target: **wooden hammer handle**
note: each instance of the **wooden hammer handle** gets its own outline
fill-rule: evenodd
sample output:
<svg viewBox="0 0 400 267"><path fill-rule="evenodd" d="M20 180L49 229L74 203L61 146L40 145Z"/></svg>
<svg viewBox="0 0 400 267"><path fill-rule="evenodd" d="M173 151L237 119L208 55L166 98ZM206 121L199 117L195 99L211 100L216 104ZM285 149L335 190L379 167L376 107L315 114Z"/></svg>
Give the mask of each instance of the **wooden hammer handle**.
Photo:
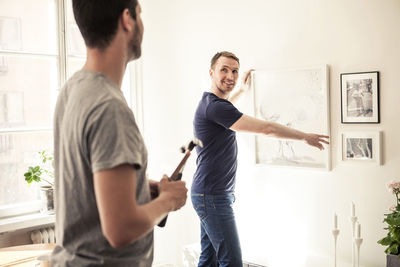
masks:
<svg viewBox="0 0 400 267"><path fill-rule="evenodd" d="M182 168L185 164L191 153L189 152L191 151L187 151L185 154L185 155L175 170L170 177L170 181L171 180L175 181L178 175Z"/></svg>

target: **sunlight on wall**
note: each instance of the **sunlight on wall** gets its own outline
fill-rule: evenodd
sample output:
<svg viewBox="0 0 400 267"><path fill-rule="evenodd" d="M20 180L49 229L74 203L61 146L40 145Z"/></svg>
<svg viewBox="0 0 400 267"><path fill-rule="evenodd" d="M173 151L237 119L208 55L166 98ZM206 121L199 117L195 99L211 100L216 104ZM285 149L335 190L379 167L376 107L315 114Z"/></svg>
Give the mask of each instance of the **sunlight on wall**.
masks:
<svg viewBox="0 0 400 267"><path fill-rule="evenodd" d="M267 203L251 210L254 212L247 212L243 213L245 206L249 207L254 206L254 203L241 203L238 207L238 227L242 242L243 257L245 261L261 263L273 267L296 266L303 266L306 260L308 244L308 233L306 227L293 217L293 203L287 202L276 203L273 199L277 199L285 193L271 188L265 193L262 201L258 200L257 203ZM249 196L255 192L247 192ZM254 210L259 210L255 215Z"/></svg>
<svg viewBox="0 0 400 267"><path fill-rule="evenodd" d="M307 221L297 205L295 196L290 196L290 193L285 186L274 184L269 174L265 174L264 179L254 179L257 175L257 168L254 167L254 136L250 135L239 135L237 139L239 148L239 162L237 180L237 201L235 208L244 260L273 267L296 266L304 266L308 252L309 246L308 237L309 235L307 226L303 224Z"/></svg>

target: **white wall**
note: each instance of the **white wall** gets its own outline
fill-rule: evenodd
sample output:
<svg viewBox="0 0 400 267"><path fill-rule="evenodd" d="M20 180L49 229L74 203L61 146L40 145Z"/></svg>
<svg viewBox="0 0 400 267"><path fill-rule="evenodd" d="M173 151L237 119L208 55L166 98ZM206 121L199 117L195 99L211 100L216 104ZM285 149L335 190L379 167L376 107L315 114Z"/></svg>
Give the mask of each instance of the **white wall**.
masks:
<svg viewBox="0 0 400 267"><path fill-rule="evenodd" d="M384 248L375 242L385 235L383 215L394 200L384 186L390 179L400 178L399 131L398 119L400 94L398 82L400 55L400 0L291 0L280 1L250 0L245 1L231 0L172 0L141 0L145 30L143 47L144 125L145 137L149 152L150 175L155 179L160 178L162 173L170 174L180 159L179 146L187 142L192 135L192 122L194 111L203 91L209 90L208 70L210 58L218 51L227 50L236 53L241 60L242 72L248 68L269 69L303 67L325 64L330 66L330 84L332 172L323 172L304 170L272 168L254 165L252 147L253 137L239 134L239 162L236 209L243 250L246 258L274 266L277 256L288 255L297 256L297 264L307 255L318 255L323 262L333 255L333 242L331 232L334 211L338 213L340 233L338 248L338 255L341 261L351 262L350 228L348 219L351 201L355 202L357 215L361 223L364 240L361 249L361 264L368 267L382 267L385 261ZM370 125L355 124L345 125L340 123L340 74L345 72L380 71L380 99L381 123ZM181 265L181 249L183 245L199 241L199 223L189 202L180 212L171 215L165 229L156 229L155 262ZM366 164L345 164L340 161L340 131L367 130L383 130L383 166ZM184 178L190 186L195 167L195 155L185 169ZM243 111L251 113L250 97L246 97L239 106Z"/></svg>

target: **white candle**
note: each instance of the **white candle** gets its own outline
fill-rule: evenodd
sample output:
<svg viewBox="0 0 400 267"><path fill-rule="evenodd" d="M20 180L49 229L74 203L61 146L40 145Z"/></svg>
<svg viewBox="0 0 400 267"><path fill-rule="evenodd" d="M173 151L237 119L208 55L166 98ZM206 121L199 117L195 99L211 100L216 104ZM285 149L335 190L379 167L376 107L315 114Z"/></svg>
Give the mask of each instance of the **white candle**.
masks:
<svg viewBox="0 0 400 267"><path fill-rule="evenodd" d="M335 212L334 217L334 229L335 229L339 228L337 226L337 215Z"/></svg>
<svg viewBox="0 0 400 267"><path fill-rule="evenodd" d="M360 223L357 223L356 233L356 237L359 238L361 237L361 227Z"/></svg>
<svg viewBox="0 0 400 267"><path fill-rule="evenodd" d="M352 201L351 210L351 217L355 217L355 205Z"/></svg>

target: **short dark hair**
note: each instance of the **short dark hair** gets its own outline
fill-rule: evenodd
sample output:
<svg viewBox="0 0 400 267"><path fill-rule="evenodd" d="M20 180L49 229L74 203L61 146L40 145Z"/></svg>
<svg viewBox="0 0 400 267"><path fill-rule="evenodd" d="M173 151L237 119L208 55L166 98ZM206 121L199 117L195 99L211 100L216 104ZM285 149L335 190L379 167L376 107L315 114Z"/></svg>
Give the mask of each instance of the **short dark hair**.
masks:
<svg viewBox="0 0 400 267"><path fill-rule="evenodd" d="M226 57L231 58L237 61L240 66L239 58L234 54L230 52L226 51L222 51L215 54L211 60L211 64L210 67L213 68L217 61L220 57Z"/></svg>
<svg viewBox="0 0 400 267"><path fill-rule="evenodd" d="M74 16L87 47L104 49L108 46L116 34L118 27L118 21L124 9L128 9L133 19L136 19L136 7L138 3L138 0L72 0Z"/></svg>

